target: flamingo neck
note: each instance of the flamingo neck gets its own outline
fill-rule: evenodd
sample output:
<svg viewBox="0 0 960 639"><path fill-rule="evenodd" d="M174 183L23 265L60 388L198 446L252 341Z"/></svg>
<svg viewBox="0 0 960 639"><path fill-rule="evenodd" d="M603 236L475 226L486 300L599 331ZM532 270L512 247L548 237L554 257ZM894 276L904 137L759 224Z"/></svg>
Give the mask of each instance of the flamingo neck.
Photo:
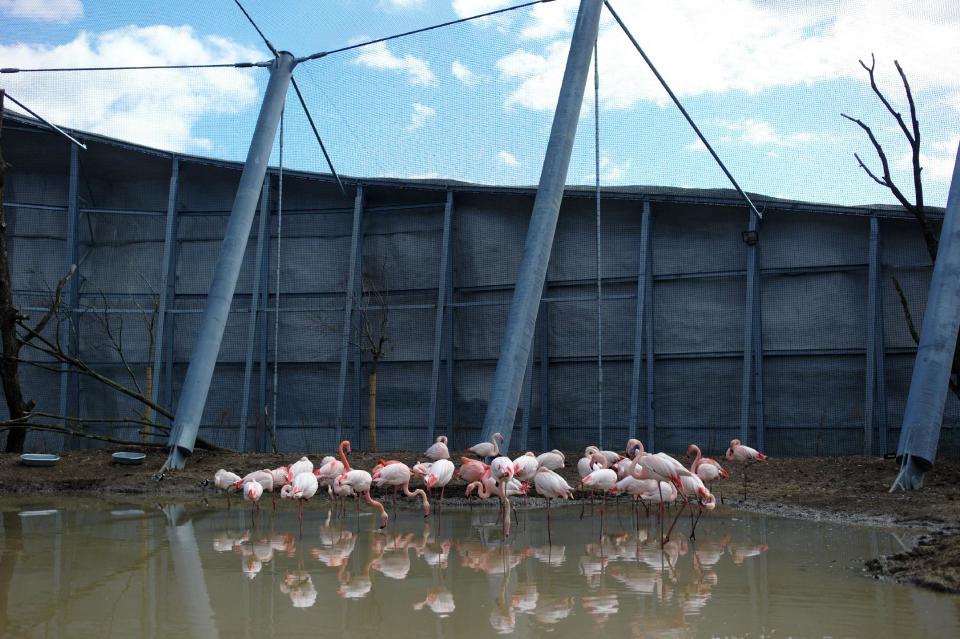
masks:
<svg viewBox="0 0 960 639"><path fill-rule="evenodd" d="M339 453L346 472L352 470L352 469L347 458L344 450L346 442L341 442L339 449Z"/></svg>
<svg viewBox="0 0 960 639"><path fill-rule="evenodd" d="M695 452L695 458L690 468L691 472L696 472L696 470L702 462L702 455L701 451L697 445L692 447Z"/></svg>

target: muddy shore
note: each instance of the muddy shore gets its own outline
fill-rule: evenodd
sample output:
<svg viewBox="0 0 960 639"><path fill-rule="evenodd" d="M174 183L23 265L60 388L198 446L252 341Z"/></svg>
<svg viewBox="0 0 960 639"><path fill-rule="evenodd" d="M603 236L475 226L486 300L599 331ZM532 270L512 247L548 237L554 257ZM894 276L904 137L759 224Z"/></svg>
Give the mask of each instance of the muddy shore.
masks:
<svg viewBox="0 0 960 639"><path fill-rule="evenodd" d="M904 527L915 531L914 546L905 552L872 560L864 567L870 575L960 594L960 459L941 459L927 476L924 490L913 493L887 493L898 471L894 461L868 457L835 457L827 458L782 458L748 468L747 497L743 499L743 469L737 464L723 462L732 476L714 487L726 506L794 518L829 520L841 523ZM297 458L290 455L195 452L185 469L155 478L166 457L164 452L144 448L147 458L141 466L122 466L111 463L111 449L67 451L57 465L46 469L22 466L17 455L0 454L0 495L47 494L65 492L95 496L138 496L189 497L214 492L200 485L221 467L238 473L290 463ZM408 452L354 453L349 458L356 468L371 468L378 459L396 459L412 465L418 458ZM575 484L577 452L570 452L564 474ZM463 496L464 484L455 480L445 490L448 497Z"/></svg>

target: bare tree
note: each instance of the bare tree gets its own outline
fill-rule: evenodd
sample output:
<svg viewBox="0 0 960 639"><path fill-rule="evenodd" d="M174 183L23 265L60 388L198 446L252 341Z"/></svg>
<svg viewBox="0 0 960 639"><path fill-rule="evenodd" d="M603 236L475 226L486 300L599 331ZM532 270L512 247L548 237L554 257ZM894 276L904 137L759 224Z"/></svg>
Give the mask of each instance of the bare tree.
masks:
<svg viewBox="0 0 960 639"><path fill-rule="evenodd" d="M909 109L909 122L894 106L878 86L875 73L876 65L875 56L871 53L871 63L859 62L867 73L872 91L895 121L907 142L911 152L912 176L914 198L912 202L894 180L887 155L871 127L861 120L844 113L840 115L854 123L864 131L875 151L881 167L879 172L872 170L859 154L854 154L858 164L873 181L890 191L894 197L915 219L921 231L931 262L935 262L938 249L939 229L929 218L924 202L921 159L921 136L915 101L906 74L898 61L894 59L894 65L900 77ZM920 336L913 318L909 302L901 284L896 277L892 277L910 334L918 345ZM954 354L949 389L960 398L960 350Z"/></svg>
<svg viewBox="0 0 960 639"><path fill-rule="evenodd" d="M368 449L374 453L377 449L377 377L379 363L388 352L389 332L389 310L379 286L369 276L362 279L364 292L354 310L351 343L361 351L361 360L368 359Z"/></svg>
<svg viewBox="0 0 960 639"><path fill-rule="evenodd" d="M23 313L13 302L13 287L9 264L6 215L2 205L7 165L4 161L0 144L0 342L3 346L0 361L0 377L10 418L0 422L0 431L7 431L6 452L23 452L27 430L35 430L62 433L70 436L122 444L136 444L161 447L166 443L149 438L166 438L171 428L150 416L157 415L173 420L173 411L151 401L152 374L148 374L146 387L141 386L123 350L122 322L112 320L106 310L105 295L103 309L89 309L102 324L108 345L112 349L131 380L130 386L100 372L61 344L64 322L74 338L76 329L63 306L63 293L67 284L76 274L77 266L73 264L52 290L50 303L36 323ZM139 415L99 418L63 415L36 410L36 402L25 398L20 376L20 363L60 374L64 365L73 373L83 376L139 403L144 409ZM87 431L86 425L139 426L142 442ZM143 313L149 335L149 351L153 351L156 310L152 313ZM2 117L4 92L0 89L0 139L2 139ZM198 438L197 446L211 450L220 448ZM22 352L25 346L34 357L25 357Z"/></svg>

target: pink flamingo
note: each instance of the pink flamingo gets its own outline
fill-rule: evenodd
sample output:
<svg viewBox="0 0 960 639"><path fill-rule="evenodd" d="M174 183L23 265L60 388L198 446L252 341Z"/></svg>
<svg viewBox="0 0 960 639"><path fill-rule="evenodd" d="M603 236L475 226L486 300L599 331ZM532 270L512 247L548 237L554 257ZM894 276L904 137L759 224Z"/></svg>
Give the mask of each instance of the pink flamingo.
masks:
<svg viewBox="0 0 960 639"><path fill-rule="evenodd" d="M261 494L268 491L275 498L273 491L273 473L269 470L260 470L249 473L235 484L236 488L245 490L245 486L250 483L257 483L262 487ZM257 500L260 500L258 495Z"/></svg>
<svg viewBox="0 0 960 639"><path fill-rule="evenodd" d="M443 503L445 486L452 480L455 469L454 464L448 459L441 459L431 464L429 471L426 475L424 481L428 490L438 485L441 489L440 499Z"/></svg>
<svg viewBox="0 0 960 639"><path fill-rule="evenodd" d="M461 457L462 466L455 472L455 476L468 483L480 480L489 467L488 465L478 460L466 457Z"/></svg>
<svg viewBox="0 0 960 639"><path fill-rule="evenodd" d="M434 462L443 459L449 459L450 457L449 451L447 445L448 439L445 435L441 435L436 438L436 442L427 449L424 454L427 458Z"/></svg>
<svg viewBox="0 0 960 639"><path fill-rule="evenodd" d="M560 475L545 467L539 467L536 472L533 479L534 485L537 493L546 499L547 507L548 533L548 542L552 547L551 518L551 502L553 498L568 499L572 499L573 489Z"/></svg>
<svg viewBox="0 0 960 639"><path fill-rule="evenodd" d="M564 453L554 448L553 450L543 453L537 457L538 466L546 468L550 470L557 470L563 468L565 465L565 457Z"/></svg>
<svg viewBox="0 0 960 639"><path fill-rule="evenodd" d="M259 511L259 501L264 491L263 486L257 482L249 482L243 485L243 489L244 499L252 503L255 510Z"/></svg>
<svg viewBox="0 0 960 639"><path fill-rule="evenodd" d="M504 437L498 432L493 434L489 442L481 442L467 449L482 459L497 457L500 453L499 445L498 442L504 442Z"/></svg>
<svg viewBox="0 0 960 639"><path fill-rule="evenodd" d="M701 449L696 444L690 444L688 448L687 455L695 454L695 458L691 464L690 471L697 475L703 482L710 482L728 477L729 473L722 467L720 463L711 458L702 457Z"/></svg>
<svg viewBox="0 0 960 639"><path fill-rule="evenodd" d="M303 504L310 499L317 493L319 486L317 478L312 470L303 472L295 476L293 482L284 486L281 490L281 497L284 498L297 500L298 504L298 522L302 536L302 520Z"/></svg>
<svg viewBox="0 0 960 639"><path fill-rule="evenodd" d="M605 515L605 503L607 492L615 486L618 480L616 471L609 468L609 460L602 452L594 454L591 458L594 470L580 481L583 486L601 493L601 499L600 516L601 520L600 533L602 537L603 531Z"/></svg>
<svg viewBox="0 0 960 639"><path fill-rule="evenodd" d="M747 471L750 466L757 462L763 462L768 460L767 456L753 448L743 445L739 439L732 439L729 447L726 452L726 458L731 461L735 461L744 463L743 499L746 500L747 476Z"/></svg>
<svg viewBox="0 0 960 639"><path fill-rule="evenodd" d="M429 500L425 492L421 489L410 490L409 483L412 473L411 469L405 464L398 462L396 463L389 463L380 468L373 473L372 477L377 486L382 488L383 486L387 485L402 489L404 494L409 497L415 497L419 495L422 500L424 515L426 519L430 514L430 507Z"/></svg>
<svg viewBox="0 0 960 639"><path fill-rule="evenodd" d="M294 478L298 475L305 472L313 473L314 469L314 465L306 456L302 456L297 462L287 467L289 478Z"/></svg>
<svg viewBox="0 0 960 639"><path fill-rule="evenodd" d="M527 452L513 460L514 466L514 475L521 481L531 481L534 477L539 467L539 464L535 455L531 452Z"/></svg>
<svg viewBox="0 0 960 639"><path fill-rule="evenodd" d="M489 472L496 481L499 488L501 503L503 510L503 529L504 537L509 537L511 526L511 505L507 493L507 485L514 477L514 464L508 457L500 456L494 459L491 463Z"/></svg>
<svg viewBox="0 0 960 639"><path fill-rule="evenodd" d="M358 495L362 494L367 503L381 512L381 520L380 529L385 528L388 522L388 516L381 502L375 500L371 497L370 490L372 482L372 476L367 471L361 470L348 470L340 479L341 483L348 486ZM357 507L359 512L359 501Z"/></svg>
<svg viewBox="0 0 960 639"><path fill-rule="evenodd" d="M214 476L214 486L218 489L224 492L227 496L227 506L229 511L230 505L230 494L238 490L238 482L243 481L238 475L224 469L219 469Z"/></svg>

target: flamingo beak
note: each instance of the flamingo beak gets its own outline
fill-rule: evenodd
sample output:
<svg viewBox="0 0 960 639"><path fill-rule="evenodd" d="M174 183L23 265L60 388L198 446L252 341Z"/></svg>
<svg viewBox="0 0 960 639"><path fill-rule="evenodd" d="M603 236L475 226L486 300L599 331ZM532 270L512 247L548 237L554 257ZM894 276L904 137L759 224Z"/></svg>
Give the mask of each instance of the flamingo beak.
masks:
<svg viewBox="0 0 960 639"><path fill-rule="evenodd" d="M426 483L427 488L432 488L435 483L436 483L437 479L435 475L432 475L428 476L425 483Z"/></svg>

